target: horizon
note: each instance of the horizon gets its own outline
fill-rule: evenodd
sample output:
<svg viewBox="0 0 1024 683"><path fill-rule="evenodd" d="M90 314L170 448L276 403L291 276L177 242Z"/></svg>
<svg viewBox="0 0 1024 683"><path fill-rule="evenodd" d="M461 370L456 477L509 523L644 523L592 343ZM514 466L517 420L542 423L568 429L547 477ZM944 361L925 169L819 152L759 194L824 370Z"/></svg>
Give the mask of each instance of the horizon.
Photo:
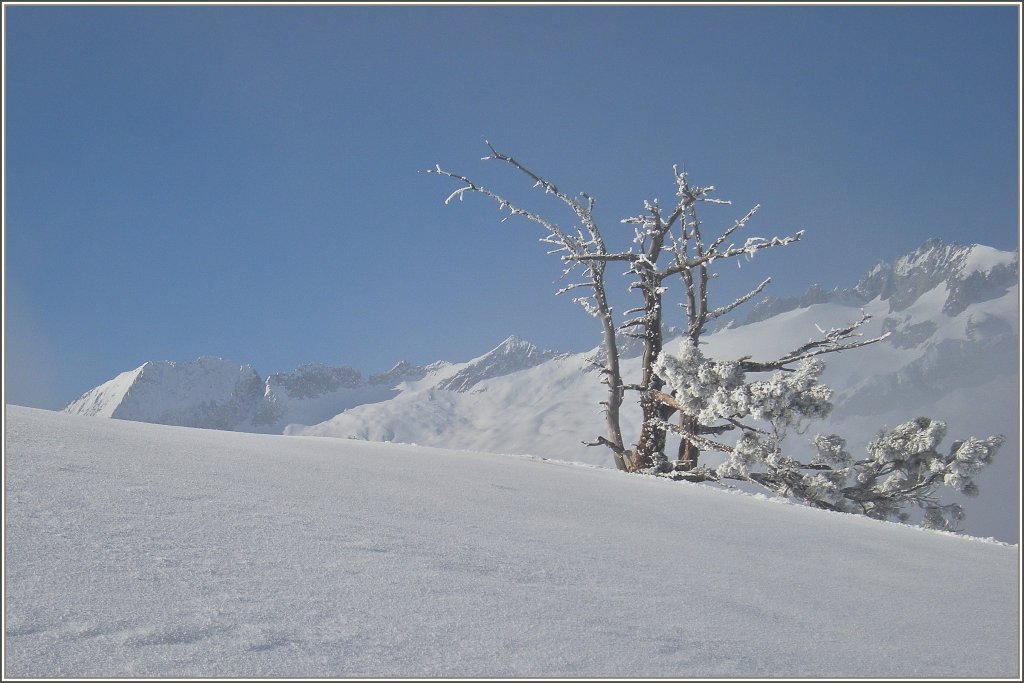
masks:
<svg viewBox="0 0 1024 683"><path fill-rule="evenodd" d="M454 185L420 172L439 163L560 220L566 215L506 169L482 162L483 136L568 192L593 194L606 231L649 199L671 195L673 162L733 203L701 214L709 232L729 224L758 202L764 207L739 238L808 232L799 244L765 253L718 281L712 295L730 301L771 275L765 296L796 297L811 286L849 287L879 261L892 262L931 239L1019 252L1019 6L907 6L411 7L5 6L5 400L55 410L120 373L154 360L188 362L206 354L250 365L263 377L308 363L349 366L368 376L406 360L414 365L478 357L512 334L547 349L578 353L599 345L590 317L555 291L565 284L533 225L507 221L479 196L443 205Z"/></svg>

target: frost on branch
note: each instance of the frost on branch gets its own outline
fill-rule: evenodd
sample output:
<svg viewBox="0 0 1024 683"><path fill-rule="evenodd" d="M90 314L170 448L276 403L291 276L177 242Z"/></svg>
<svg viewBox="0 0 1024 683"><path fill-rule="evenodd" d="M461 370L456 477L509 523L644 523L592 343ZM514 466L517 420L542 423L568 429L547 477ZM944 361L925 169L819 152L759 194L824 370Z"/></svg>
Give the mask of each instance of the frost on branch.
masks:
<svg viewBox="0 0 1024 683"><path fill-rule="evenodd" d="M810 463L814 465L825 465L837 469L849 467L852 463L852 456L846 449L846 440L836 435L825 436L817 435L811 440L816 452Z"/></svg>
<svg viewBox="0 0 1024 683"><path fill-rule="evenodd" d="M748 479L755 464L767 462L776 458L780 452L780 445L772 438L763 438L752 432L744 432L735 445L727 460L720 465L716 471L720 477L729 478Z"/></svg>
<svg viewBox="0 0 1024 683"><path fill-rule="evenodd" d="M730 417L739 417L735 393L743 387L745 375L737 363L721 362L705 358L696 344L687 339L681 342L678 356L662 352L654 362L653 370L665 383L666 387L672 390L674 399L681 405L683 413L695 417L702 425Z"/></svg>
<svg viewBox="0 0 1024 683"><path fill-rule="evenodd" d="M798 427L805 421L827 417L831 410L831 389L817 382L825 366L819 359L806 359L799 362L794 370L776 372L767 379L748 382L741 361L719 361L706 358L691 340L683 340L677 356L662 352L654 364L654 370L665 382L684 413L695 418L701 425L711 425L717 420L734 420L748 417L769 422L779 428Z"/></svg>
<svg viewBox="0 0 1024 683"><path fill-rule="evenodd" d="M978 495L978 488L972 479L981 469L990 463L1005 439L999 435L981 439L973 437L953 443L948 454L941 453L938 448L946 433L946 424L926 417L920 417L881 434L867 446L868 458L854 463L851 474L852 481L844 490L845 497L854 503L863 514L880 519L907 519L904 507L915 505L925 512L922 525L933 528L954 529L964 516L962 506L955 504L942 505L937 501L936 488L946 486L970 496Z"/></svg>
<svg viewBox="0 0 1024 683"><path fill-rule="evenodd" d="M910 516L908 508L917 507L923 511L922 527L955 531L965 515L963 507L957 503L941 504L937 490L944 485L972 497L979 493L972 477L990 463L1004 439L999 436L955 442L946 455L938 450L946 431L944 423L923 416L881 434L867 446L868 458L854 462L843 439L835 435L814 437L815 457L806 465L784 456L775 437L763 437L749 432L742 435L727 459L716 471L718 477L751 480L781 495L796 498L823 509L861 514L877 519L907 521ZM818 470L809 475L805 470Z"/></svg>
<svg viewBox="0 0 1024 683"><path fill-rule="evenodd" d="M818 359L807 359L799 362L793 372L776 372L768 379L747 384L737 398L738 407L755 419L764 420L778 427L798 427L806 420L821 419L828 416L832 409L830 388L817 382L826 365Z"/></svg>

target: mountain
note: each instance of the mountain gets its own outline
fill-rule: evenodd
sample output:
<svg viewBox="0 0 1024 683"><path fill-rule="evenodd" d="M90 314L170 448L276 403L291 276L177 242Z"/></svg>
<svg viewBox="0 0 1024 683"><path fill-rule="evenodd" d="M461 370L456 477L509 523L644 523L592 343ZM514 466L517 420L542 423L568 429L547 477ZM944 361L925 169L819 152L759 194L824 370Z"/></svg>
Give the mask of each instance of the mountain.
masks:
<svg viewBox="0 0 1024 683"><path fill-rule="evenodd" d="M747 316L705 337L705 354L730 359L753 353L758 361L800 346L821 329L839 327L858 319L862 309L873 317L862 332L870 336L891 333L885 342L825 357L827 368L822 380L834 389L834 410L829 420L811 426L809 435L791 434L787 446L799 453L808 448L807 438L814 433L836 433L847 438L854 456L881 430L923 415L947 422L950 439L1001 434L1008 438L994 464L977 478L983 496L969 503L965 531L1012 541L1017 537L1017 490L1019 467L1019 310L1018 255L981 246L948 245L933 239L891 264L880 263L850 288L828 290L816 285L803 296L788 300L764 299ZM230 429L396 442L501 453L529 454L613 467L609 450L582 445L604 433L600 405L606 391L592 362L602 349L569 355L545 351L512 336L487 353L465 363L438 363L420 368L400 364L391 372L365 380L354 371L315 366L268 379L250 411ZM117 411L120 390L132 383L127 372L68 406L67 411L116 417L142 415L166 417L166 411ZM193 406L234 406L235 385L224 379L216 397L195 393ZM621 407L625 440L635 440L640 414L634 400ZM621 365L627 383L639 374L640 358L627 352ZM183 403L175 420L147 419L182 425L202 412ZM233 418L245 411L224 409ZM676 342L670 339L665 348L673 352Z"/></svg>
<svg viewBox="0 0 1024 683"><path fill-rule="evenodd" d="M863 306L876 299L887 302L890 314L904 310L926 293L942 285L946 286L942 311L952 317L964 311L968 305L999 297L1019 282L1018 253L1001 251L981 245L968 246L944 243L934 238L925 242L920 248L900 258L893 264L879 263L851 288L826 290L819 284L814 284L802 296L780 299L769 296L758 302L744 319L743 323L757 322L794 309L832 302L853 306Z"/></svg>
<svg viewBox="0 0 1024 683"><path fill-rule="evenodd" d="M72 401L64 410L69 413L166 424L231 430L250 415L252 405L262 396L262 381L251 366L234 364L215 357L202 357L188 364L163 361L148 362L133 370L123 373Z"/></svg>
<svg viewBox="0 0 1024 683"><path fill-rule="evenodd" d="M432 376L439 390L461 393L472 392L481 382L531 368L559 356L512 335L492 350L470 361L455 365L444 360L418 367L402 360L388 371L364 378L361 373L347 366L331 366L315 363L305 364L288 373L274 373L263 380L252 367L205 355L193 362L150 361L95 388L68 404L62 412L171 425L266 433L282 433L289 424L314 425L357 406L381 402L393 398L408 385Z"/></svg>
<svg viewBox="0 0 1024 683"><path fill-rule="evenodd" d="M794 678L1020 678L1019 548L790 504L714 488L556 461L390 444L175 428L7 406L5 421L4 675L13 679L280 678Z"/></svg>
<svg viewBox="0 0 1024 683"><path fill-rule="evenodd" d="M354 406L386 400L397 393L395 387L403 381L420 378L443 364L423 368L400 362L388 372L366 378L350 367L305 364L288 373L275 373L263 380L252 367L212 357L203 357L184 363L165 361L148 362L89 391L67 405L62 412L170 425L279 434L290 423L316 424Z"/></svg>
<svg viewBox="0 0 1024 683"><path fill-rule="evenodd" d="M500 377L536 366L557 356L556 352L540 350L531 343L514 336L510 336L486 354L470 361L453 375L447 377L436 385L437 389L459 392L467 392L485 380Z"/></svg>

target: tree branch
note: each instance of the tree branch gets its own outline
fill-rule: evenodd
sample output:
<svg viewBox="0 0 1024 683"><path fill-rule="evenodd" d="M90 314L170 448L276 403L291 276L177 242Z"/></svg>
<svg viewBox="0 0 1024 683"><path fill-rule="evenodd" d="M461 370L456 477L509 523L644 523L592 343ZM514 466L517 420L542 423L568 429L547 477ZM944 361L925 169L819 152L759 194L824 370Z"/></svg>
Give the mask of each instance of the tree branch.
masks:
<svg viewBox="0 0 1024 683"><path fill-rule="evenodd" d="M744 372L764 372L773 370L786 369L782 366L819 355L862 347L882 341L890 336L889 332L871 339L847 343L842 343L843 340L855 336L854 332L872 317L868 314L862 311L862 316L860 320L843 328L834 328L824 333L823 337L811 340L798 348L773 361L761 362L746 360L741 361L740 366Z"/></svg>

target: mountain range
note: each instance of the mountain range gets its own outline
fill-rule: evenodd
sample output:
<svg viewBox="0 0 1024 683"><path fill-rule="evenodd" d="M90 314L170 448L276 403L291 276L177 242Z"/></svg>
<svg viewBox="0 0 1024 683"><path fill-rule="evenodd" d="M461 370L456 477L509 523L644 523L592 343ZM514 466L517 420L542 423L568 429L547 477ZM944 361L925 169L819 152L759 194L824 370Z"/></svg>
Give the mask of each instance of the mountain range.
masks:
<svg viewBox="0 0 1024 683"><path fill-rule="evenodd" d="M934 239L891 263L879 263L851 287L827 289L815 284L802 297L764 299L704 338L709 357L734 358L750 354L765 359L801 345L821 330L858 320L861 309L872 316L863 334L891 333L883 343L823 357L828 365L822 381L834 389L832 416L809 433L837 433L847 438L854 455L881 430L925 414L948 423L949 440L1000 433L1008 438L994 464L977 478L983 497L969 503L965 531L1012 541L1016 535L1019 463L1019 255L984 246L947 244ZM400 363L386 373L366 377L352 368L310 364L262 379L252 367L206 356L185 364L158 360L121 374L71 402L64 412L192 427L410 443L489 452L527 454L612 467L611 453L582 445L603 432L600 404L605 391L593 362L600 349L582 353L549 352L514 336L481 356L462 363L440 361L423 367ZM628 399L623 406L624 438L635 440L640 413ZM627 348L622 368L627 382L639 372L639 349ZM793 434L790 447L797 452L806 447L806 437Z"/></svg>

